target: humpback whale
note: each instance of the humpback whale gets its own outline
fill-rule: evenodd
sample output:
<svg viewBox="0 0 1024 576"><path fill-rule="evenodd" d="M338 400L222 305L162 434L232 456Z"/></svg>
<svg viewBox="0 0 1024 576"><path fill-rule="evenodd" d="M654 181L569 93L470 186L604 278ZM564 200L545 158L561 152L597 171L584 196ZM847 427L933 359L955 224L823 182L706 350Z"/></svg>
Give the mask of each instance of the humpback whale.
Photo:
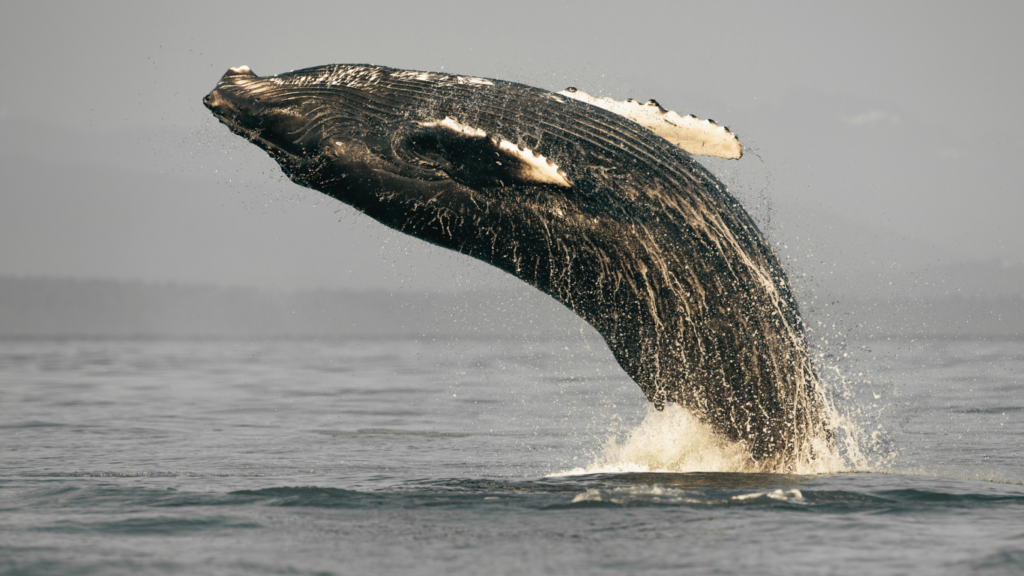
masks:
<svg viewBox="0 0 1024 576"><path fill-rule="evenodd" d="M743 148L727 129L713 122L666 111L658 104L596 98L572 87L557 93L507 81L366 65L327 65L260 78L246 66L229 69L203 102L226 127L265 150L291 180L344 202L389 227L492 264L550 295L592 325L603 337L617 361L659 411L669 402L685 407L725 439L743 444L755 471L792 472L830 455L834 448L826 402L813 367L793 291L778 258L748 214L715 176L693 159L699 154L738 158Z"/></svg>

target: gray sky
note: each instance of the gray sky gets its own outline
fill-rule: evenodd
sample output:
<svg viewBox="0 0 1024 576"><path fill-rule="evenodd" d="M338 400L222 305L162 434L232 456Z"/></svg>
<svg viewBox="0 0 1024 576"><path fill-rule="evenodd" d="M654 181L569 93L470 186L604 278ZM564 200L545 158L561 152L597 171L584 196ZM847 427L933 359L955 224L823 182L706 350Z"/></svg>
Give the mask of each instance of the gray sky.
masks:
<svg viewBox="0 0 1024 576"><path fill-rule="evenodd" d="M794 274L828 275L830 265L873 277L876 267L929 270L949 264L987 260L1009 268L1023 265L1024 114L1019 103L1024 87L1024 4L916 2L801 3L441 2L334 2L160 3L6 3L0 26L0 163L4 175L0 216L0 274L114 278L282 288L365 287L442 289L506 281L483 266L386 230L340 205L287 182L265 154L221 127L200 103L227 67L247 64L261 75L321 64L355 62L501 78L557 90L570 85L614 98L656 99L667 108L729 125L752 153L739 162L709 161L791 261Z"/></svg>

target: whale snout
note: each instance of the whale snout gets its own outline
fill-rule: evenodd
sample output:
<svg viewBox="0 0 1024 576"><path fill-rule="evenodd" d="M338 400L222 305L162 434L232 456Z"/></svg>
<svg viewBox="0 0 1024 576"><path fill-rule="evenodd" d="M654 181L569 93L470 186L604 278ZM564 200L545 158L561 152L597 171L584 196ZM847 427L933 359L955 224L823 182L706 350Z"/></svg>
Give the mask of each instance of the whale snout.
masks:
<svg viewBox="0 0 1024 576"><path fill-rule="evenodd" d="M219 116L226 112L228 108L232 108L227 100L223 97L219 91L215 89L208 94L203 99L203 104L210 110Z"/></svg>
<svg viewBox="0 0 1024 576"><path fill-rule="evenodd" d="M245 85L250 83L258 78L247 65L242 66L229 68L220 79L215 89L203 98L203 104L217 115L222 117L227 113L237 111L237 105L233 103L227 93L234 93L233 87L241 88Z"/></svg>

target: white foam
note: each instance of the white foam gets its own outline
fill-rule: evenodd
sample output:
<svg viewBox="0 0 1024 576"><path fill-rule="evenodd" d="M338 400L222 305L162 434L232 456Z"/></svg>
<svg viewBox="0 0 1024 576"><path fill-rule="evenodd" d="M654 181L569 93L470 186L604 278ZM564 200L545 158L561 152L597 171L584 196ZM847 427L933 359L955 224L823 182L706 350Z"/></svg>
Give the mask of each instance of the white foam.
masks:
<svg viewBox="0 0 1024 576"><path fill-rule="evenodd" d="M718 435L707 425L702 423L688 411L676 405L669 405L661 412L651 408L642 422L621 444L611 437L603 448L603 453L597 460L585 468L579 468L557 474L566 475L601 473L646 472L751 472L757 469L742 445L724 439Z"/></svg>
<svg viewBox="0 0 1024 576"><path fill-rule="evenodd" d="M695 498L696 494L690 491L674 487L657 485L649 486L642 486L619 487L607 489L597 488L590 488L574 497L572 503L589 502L608 502L622 505L637 502L642 502L668 504L705 504L710 503L705 499Z"/></svg>
<svg viewBox="0 0 1024 576"><path fill-rule="evenodd" d="M747 494L733 496L732 499L737 501L752 500L763 498L792 502L798 502L802 503L804 499L800 490L796 489L785 491L779 489L769 492L758 492Z"/></svg>
<svg viewBox="0 0 1024 576"><path fill-rule="evenodd" d="M603 447L601 455L592 463L584 468L577 468L554 474L558 476L603 473L658 472L678 473L697 472L779 472L753 460L742 444L725 439L699 420L690 411L671 403L661 413L650 406L643 421L621 443L610 437ZM813 444L815 458L805 454L798 455L794 468L785 471L798 474L822 474L835 473L846 469L841 457L826 446L821 446Z"/></svg>

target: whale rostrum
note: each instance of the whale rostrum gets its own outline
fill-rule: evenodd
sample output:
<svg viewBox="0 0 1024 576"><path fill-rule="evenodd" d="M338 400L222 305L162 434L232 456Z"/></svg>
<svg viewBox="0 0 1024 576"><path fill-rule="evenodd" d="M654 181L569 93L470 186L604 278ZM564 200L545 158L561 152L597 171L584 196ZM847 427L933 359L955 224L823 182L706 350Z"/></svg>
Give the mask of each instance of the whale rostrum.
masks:
<svg viewBox="0 0 1024 576"><path fill-rule="evenodd" d="M267 152L293 181L336 198L391 228L490 263L550 295L587 321L602 335L619 364L658 409L675 402L690 411L724 438L744 445L753 471L794 471L834 454L828 410L809 354L796 302L782 265L750 217L720 181L690 156L704 153L738 158L743 151L733 134L717 124L663 110L659 105L594 98L574 89L556 93L506 81L365 65L328 65L260 78L245 66L230 69L203 101L220 121Z"/></svg>

